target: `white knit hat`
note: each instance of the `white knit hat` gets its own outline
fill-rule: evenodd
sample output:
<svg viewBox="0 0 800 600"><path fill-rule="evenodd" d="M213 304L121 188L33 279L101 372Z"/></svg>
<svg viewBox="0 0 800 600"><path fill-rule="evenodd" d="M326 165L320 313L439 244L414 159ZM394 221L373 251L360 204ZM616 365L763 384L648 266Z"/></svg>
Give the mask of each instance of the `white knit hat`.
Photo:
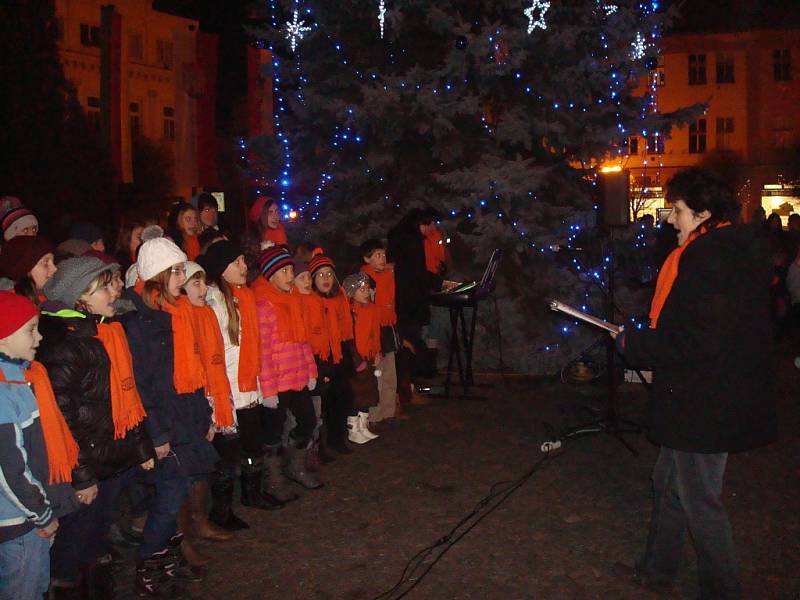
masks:
<svg viewBox="0 0 800 600"><path fill-rule="evenodd" d="M196 273L201 272L205 274L204 268L199 264L195 262L191 261L187 261L185 266L186 268L186 284L185 282L184 287L189 281Z"/></svg>
<svg viewBox="0 0 800 600"><path fill-rule="evenodd" d="M140 278L144 281L149 280L169 268L177 264L185 263L188 259L187 255L172 241L166 238L161 237L146 241L140 247L138 252L137 267Z"/></svg>
<svg viewBox="0 0 800 600"><path fill-rule="evenodd" d="M127 270L125 274L125 288L133 288L139 278L137 264L133 262Z"/></svg>

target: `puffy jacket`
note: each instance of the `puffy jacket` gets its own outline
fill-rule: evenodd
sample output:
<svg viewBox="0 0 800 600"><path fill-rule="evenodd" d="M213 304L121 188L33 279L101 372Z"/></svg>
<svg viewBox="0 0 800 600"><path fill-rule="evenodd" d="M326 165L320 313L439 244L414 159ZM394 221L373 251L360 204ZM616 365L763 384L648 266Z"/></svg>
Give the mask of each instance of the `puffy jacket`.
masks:
<svg viewBox="0 0 800 600"><path fill-rule="evenodd" d="M38 327L43 337L36 357L47 369L57 401L73 436L80 447L78 465L73 471L73 487L82 489L140 464L155 456L152 443L143 423L132 429L121 439L115 439L110 394L110 361L103 345L96 337L98 318L45 302Z"/></svg>

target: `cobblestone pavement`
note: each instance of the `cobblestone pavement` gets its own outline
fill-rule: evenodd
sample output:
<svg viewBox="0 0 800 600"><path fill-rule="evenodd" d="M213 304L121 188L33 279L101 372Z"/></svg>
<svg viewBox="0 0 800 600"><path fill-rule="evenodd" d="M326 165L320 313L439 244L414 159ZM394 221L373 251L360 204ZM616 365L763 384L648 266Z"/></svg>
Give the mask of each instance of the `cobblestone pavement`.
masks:
<svg viewBox="0 0 800 600"><path fill-rule="evenodd" d="M208 579L194 590L196 597L242 599L372 599L395 584L410 557L445 534L488 493L493 483L518 479L541 458L540 444L566 425L575 425L587 417L586 407L602 408L604 400L603 386L529 382L479 377L485 399L438 399L427 406L409 409L411 419L321 470L327 487L317 492L303 492L301 499L280 512L262 513L239 508L252 527L227 543L202 545L214 558ZM612 567L618 560L632 565L643 547L650 510L650 473L657 451L641 434L627 437L640 455L636 458L611 436L597 435L567 442L564 453L547 461L530 479L448 551L406 598L417 600L515 599L656 598L616 577ZM800 516L800 438L797 433L800 416L796 399L800 373L785 359L779 369L781 439L777 444L729 458L724 498L730 514L742 565L746 599L800 599ZM620 389L618 407L623 416L639 420L645 411L646 395L640 384L626 384ZM688 543L684 567L674 592L663 598L696 598L694 551Z"/></svg>

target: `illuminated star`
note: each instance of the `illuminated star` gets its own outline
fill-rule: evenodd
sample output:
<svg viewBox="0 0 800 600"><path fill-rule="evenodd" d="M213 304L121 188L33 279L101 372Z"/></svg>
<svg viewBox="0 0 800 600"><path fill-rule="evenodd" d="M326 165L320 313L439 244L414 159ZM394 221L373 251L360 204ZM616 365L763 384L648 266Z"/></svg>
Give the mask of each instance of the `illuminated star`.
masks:
<svg viewBox="0 0 800 600"><path fill-rule="evenodd" d="M634 60L638 60L644 57L646 52L647 45L645 39L642 35L641 32L637 32L636 36L634 40L631 44L631 55Z"/></svg>
<svg viewBox="0 0 800 600"><path fill-rule="evenodd" d="M299 20L298 10L294 10L292 22L286 22L285 27L287 40L289 40L291 50L294 52L298 41L302 40L306 32L311 31L311 27L305 25L305 22Z"/></svg>
<svg viewBox="0 0 800 600"><path fill-rule="evenodd" d="M380 0L379 7L378 18L380 29L380 34L382 40L384 37L385 15L386 13L385 0Z"/></svg>
<svg viewBox="0 0 800 600"><path fill-rule="evenodd" d="M545 19L545 15L550 6L550 2L547 0L533 0L531 6L523 11L529 22L527 28L527 33L531 34L535 28L547 29L547 25ZM534 11L539 10L538 18L534 18Z"/></svg>

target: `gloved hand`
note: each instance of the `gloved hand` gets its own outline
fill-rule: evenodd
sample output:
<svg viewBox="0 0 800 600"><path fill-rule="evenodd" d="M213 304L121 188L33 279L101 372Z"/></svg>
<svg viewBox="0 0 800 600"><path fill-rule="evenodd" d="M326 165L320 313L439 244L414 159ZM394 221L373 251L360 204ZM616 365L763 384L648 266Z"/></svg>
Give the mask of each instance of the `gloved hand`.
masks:
<svg viewBox="0 0 800 600"><path fill-rule="evenodd" d="M313 391L315 388L317 384L317 379L315 378L309 378L308 382L307 387L309 391Z"/></svg>
<svg viewBox="0 0 800 600"><path fill-rule="evenodd" d="M356 367L356 372L363 372L367 367L367 362L362 360L360 364Z"/></svg>
<svg viewBox="0 0 800 600"><path fill-rule="evenodd" d="M262 399L262 404L266 407L274 409L278 408L279 400L276 394L275 396L271 396Z"/></svg>

